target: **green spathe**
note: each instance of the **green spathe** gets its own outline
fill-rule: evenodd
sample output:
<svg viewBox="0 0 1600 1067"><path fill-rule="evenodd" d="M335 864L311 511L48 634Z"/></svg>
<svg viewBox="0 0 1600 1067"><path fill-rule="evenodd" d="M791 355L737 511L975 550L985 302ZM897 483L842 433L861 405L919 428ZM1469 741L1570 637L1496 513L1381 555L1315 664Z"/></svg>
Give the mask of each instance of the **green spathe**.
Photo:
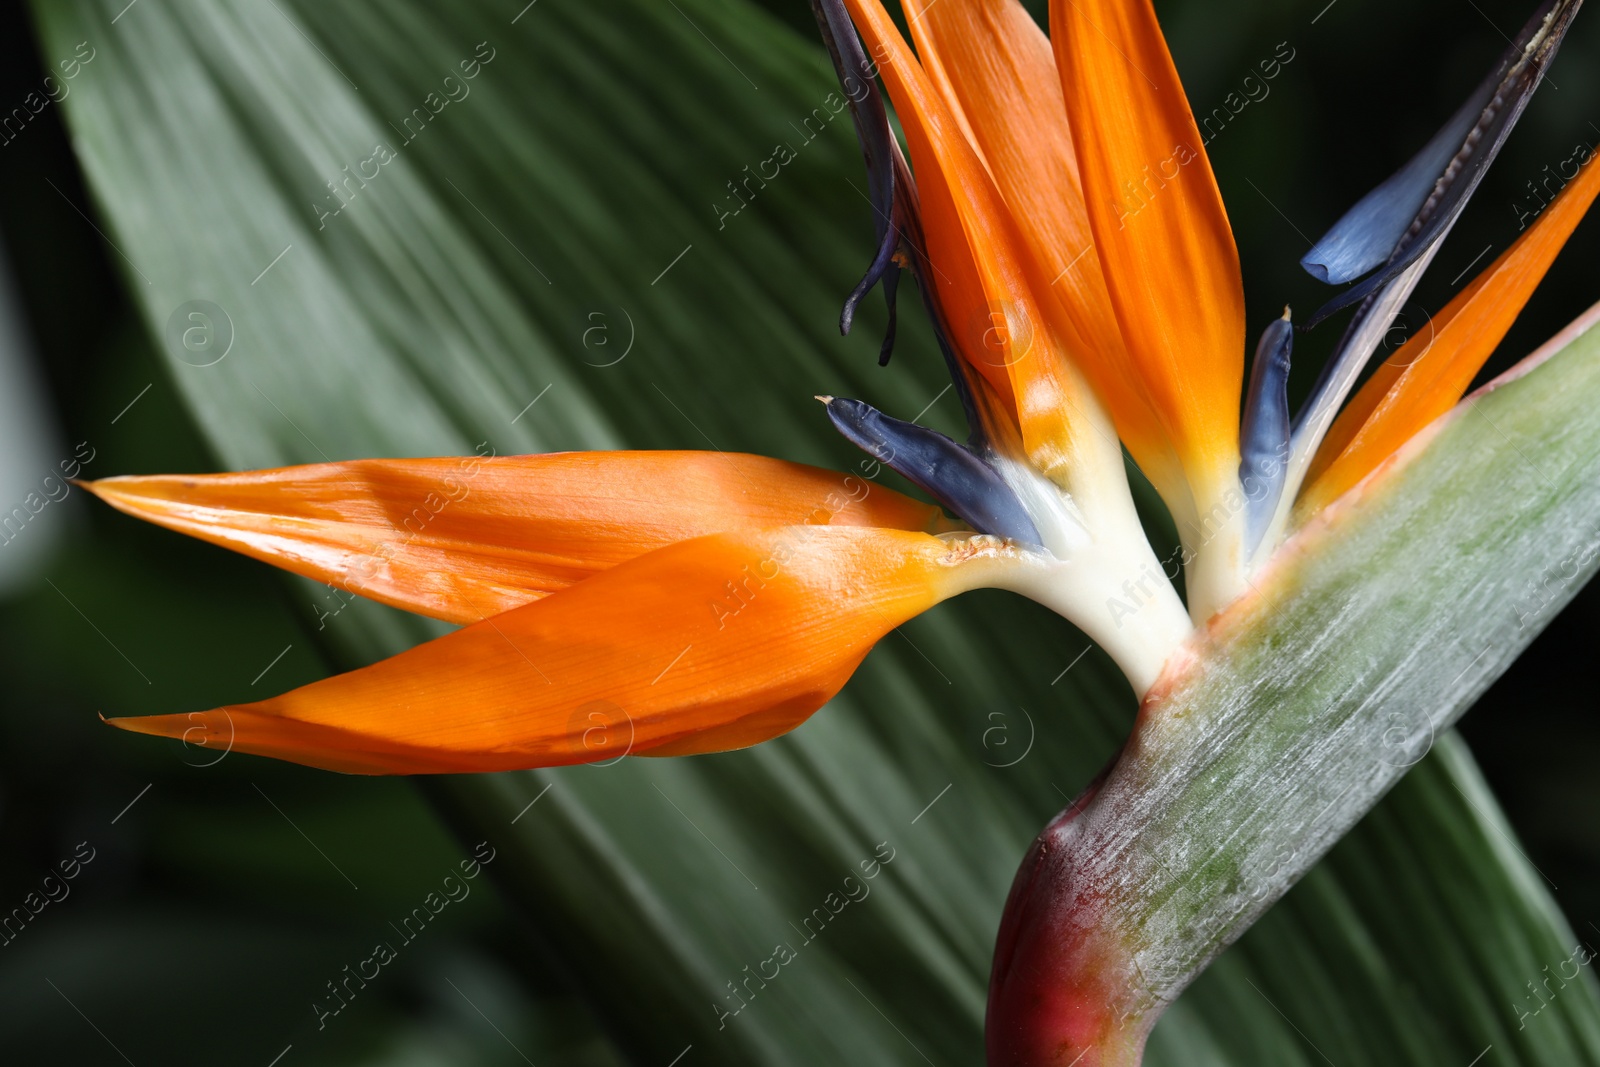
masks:
<svg viewBox="0 0 1600 1067"><path fill-rule="evenodd" d="M1090 800L1026 862L1034 883L1014 906L1027 913L1002 973L1003 996L1015 1003L1033 989L1078 991L1100 1024L1083 1029L1078 1007L1048 1007L1058 1018L1014 1020L1014 1025L1076 1055L1082 1032L1118 1052L1094 1063L1128 1063L1129 1034L1139 1037L1217 954L1245 931L1418 761L1600 565L1600 421L1591 416L1600 388L1600 334L1600 305L1525 366L1470 397L1411 441L1397 456L1287 543L1248 595L1211 621L1179 654L1147 698L1128 746Z"/></svg>

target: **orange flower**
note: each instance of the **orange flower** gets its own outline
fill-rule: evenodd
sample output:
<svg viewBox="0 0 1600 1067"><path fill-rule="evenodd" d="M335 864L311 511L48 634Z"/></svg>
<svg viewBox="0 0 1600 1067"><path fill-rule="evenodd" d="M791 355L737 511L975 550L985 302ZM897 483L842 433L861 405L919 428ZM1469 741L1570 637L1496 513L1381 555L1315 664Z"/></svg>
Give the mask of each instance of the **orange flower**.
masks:
<svg viewBox="0 0 1600 1067"><path fill-rule="evenodd" d="M497 458L360 461L236 474L108 478L86 487L121 511L212 541L371 599L465 625L462 629L388 660L262 702L202 712L109 720L124 729L357 773L485 771L740 748L794 728L837 692L876 641L908 619L957 593L982 585L1029 589L1061 567L1044 553L953 524L941 511L859 478L747 454L612 451Z"/></svg>
<svg viewBox="0 0 1600 1067"><path fill-rule="evenodd" d="M838 430L936 499L943 511L858 478L744 454L613 452L457 460L371 460L241 474L113 478L89 486L113 507L392 605L462 624L462 629L378 664L262 702L195 713L112 720L116 726L365 774L492 770L739 748L791 730L836 693L878 639L941 600L981 585L1014 590L1054 608L1102 644L1142 695L1192 628L1236 597L1291 531L1363 478L1463 394L1600 188L1592 162L1527 233L1339 410L1391 322L1539 83L1579 3L1547 0L1484 84L1416 158L1344 217L1302 262L1323 281L1360 281L1314 319L1351 302L1362 306L1305 410L1291 422L1286 392L1293 333L1286 314L1262 334L1243 403L1245 325L1239 264L1222 198L1149 0L1052 0L1050 39L1015 0L941 0L912 14L909 44L877 0L816 0L819 22L852 107L880 220L876 257L845 305L844 329L866 291L912 268L973 431L963 444L850 399L820 398ZM1186 609L1143 535L1125 476L1123 445L1162 495L1184 538ZM896 107L911 160L907 164L874 84L880 75Z"/></svg>
<svg viewBox="0 0 1600 1067"><path fill-rule="evenodd" d="M847 7L898 110L914 169L929 287L936 291L949 344L1001 395L1032 464L1077 498L1107 495L1112 478L1092 461L1102 413L1166 502L1183 538L1190 612L1199 623L1242 592L1249 574L1281 540L1302 478L1349 383L1337 382L1309 405L1291 442L1286 393L1290 333L1282 327L1259 352L1243 426L1238 419L1245 330L1240 269L1230 227L1207 154L1149 0L1051 0L1049 39L1016 0L943 0L907 12L915 55L877 0L834 0ZM1578 4L1549 0L1479 91L1412 163L1349 214L1307 258L1307 267L1326 280L1348 281L1390 261L1363 285L1389 302L1363 314L1365 328L1334 362L1359 373L1391 319L1420 273L1394 279L1397 269L1431 256L1553 57ZM1538 276L1503 272L1493 298L1513 315L1531 293ZM1390 452L1429 420L1393 421L1384 442ZM1566 235L1541 220L1542 242L1552 255Z"/></svg>

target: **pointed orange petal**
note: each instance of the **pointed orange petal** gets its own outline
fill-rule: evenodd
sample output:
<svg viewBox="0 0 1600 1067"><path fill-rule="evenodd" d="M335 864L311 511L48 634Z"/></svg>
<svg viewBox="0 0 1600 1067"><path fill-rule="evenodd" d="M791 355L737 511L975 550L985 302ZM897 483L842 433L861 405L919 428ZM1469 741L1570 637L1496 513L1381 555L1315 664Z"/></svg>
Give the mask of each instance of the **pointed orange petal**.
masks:
<svg viewBox="0 0 1600 1067"><path fill-rule="evenodd" d="M838 691L876 641L905 621L1006 564L926 534L873 529L800 526L739 535L719 534L664 547L537 601L441 637L378 664L325 680L263 702L196 713L110 720L123 729L184 739L212 751L237 750L352 773L419 773L505 770L609 760L628 754L675 754L742 747L782 734L798 725Z"/></svg>
<svg viewBox="0 0 1600 1067"><path fill-rule="evenodd" d="M1069 361L1070 352L1088 348L1051 304L1055 302L990 175L963 129L963 119L950 107L877 0L845 0L897 108L914 166L927 251L953 346L997 390L1012 397L1023 446L1032 462L1047 473L1064 475L1082 450L1102 450L1099 405Z"/></svg>
<svg viewBox="0 0 1600 1067"><path fill-rule="evenodd" d="M1040 309L1069 348L1066 355L1085 372L1105 400L1119 432L1141 465L1156 472L1169 464L1170 447L1133 375L1096 251L1059 77L1049 39L1017 0L944 0L925 6L909 24L924 67L985 166L1012 219L1026 221L1017 231L1037 269L1033 274L1035 288L1049 293Z"/></svg>
<svg viewBox="0 0 1600 1067"><path fill-rule="evenodd" d="M1297 507L1302 518L1310 516L1360 481L1415 434L1456 404L1503 338L1600 190L1600 167L1592 160L1512 246L1467 286L1430 323L1381 365L1340 415L1319 448Z"/></svg>
<svg viewBox="0 0 1600 1067"><path fill-rule="evenodd" d="M1149 0L1051 0L1052 35L1092 230L1122 333L1138 377L1203 500L1233 481L1239 460L1237 436L1244 340L1244 310L1239 262L1227 216L1202 141Z"/></svg>
<svg viewBox="0 0 1600 1067"><path fill-rule="evenodd" d="M1059 80L1049 40L1018 0L944 0L926 6L910 24L922 65L978 153L1013 217L1028 220L1021 237L1041 253L1052 278L1062 274L1093 242ZM1110 320L1109 300L1103 289L1097 294L1084 294L1085 300L1098 298ZM1075 275L1062 282L1065 289L1080 285ZM1116 334L1114 319L1105 324Z"/></svg>
<svg viewBox="0 0 1600 1067"><path fill-rule="evenodd" d="M931 530L943 518L937 509L855 477L750 454L614 451L518 456L356 461L231 474L108 478L87 485L99 498L128 513L396 607L460 623L483 620L657 548L704 534L807 523Z"/></svg>

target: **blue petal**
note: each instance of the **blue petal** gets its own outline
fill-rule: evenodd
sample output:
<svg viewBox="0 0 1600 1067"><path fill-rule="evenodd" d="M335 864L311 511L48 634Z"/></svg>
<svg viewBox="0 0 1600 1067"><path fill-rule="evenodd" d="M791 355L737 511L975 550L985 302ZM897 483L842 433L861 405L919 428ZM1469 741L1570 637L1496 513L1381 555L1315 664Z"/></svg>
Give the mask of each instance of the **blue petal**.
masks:
<svg viewBox="0 0 1600 1067"><path fill-rule="evenodd" d="M882 276L883 290L887 306L887 321L878 359L879 366L887 366L892 354L897 335L898 321L897 295L901 272L899 267L895 266ZM841 321L842 331L847 332L853 315L853 305L848 300Z"/></svg>
<svg viewBox="0 0 1600 1067"><path fill-rule="evenodd" d="M876 81L875 66L869 61L841 0L811 0L812 10L847 101L868 172L869 198L873 209L878 245L868 270L847 297L840 318L841 333L849 334L859 302L882 280L891 320L880 355L880 364L886 364L893 347L896 284L900 267L894 260L904 234L904 199L896 195L896 162L899 152Z"/></svg>
<svg viewBox="0 0 1600 1067"><path fill-rule="evenodd" d="M1499 83L1498 69L1409 163L1361 199L1299 260L1303 268L1321 281L1340 285L1361 276L1386 263L1406 234L1440 178L1476 124Z"/></svg>
<svg viewBox="0 0 1600 1067"><path fill-rule="evenodd" d="M867 169L878 244L872 264L845 301L840 320L841 333L849 334L859 302L881 280L888 308L888 323L877 362L887 366L895 343L898 321L896 297L903 263L910 263L953 383L966 415L974 450L985 448L986 436L973 396L973 385L968 369L949 343L944 316L935 295L915 204L915 183L892 129L876 81L876 67L868 58L841 0L811 0L812 10L850 108Z"/></svg>
<svg viewBox="0 0 1600 1067"><path fill-rule="evenodd" d="M850 441L924 490L977 531L1036 546L1042 540L1023 505L999 474L978 453L931 429L890 417L865 403L851 398L822 398L833 425Z"/></svg>
<svg viewBox="0 0 1600 1067"><path fill-rule="evenodd" d="M1241 463L1238 473L1247 498L1247 552L1253 554L1263 538L1281 496L1287 476L1291 428L1287 391L1294 331L1287 307L1283 317L1273 322L1261 335L1256 349L1240 432Z"/></svg>
<svg viewBox="0 0 1600 1067"><path fill-rule="evenodd" d="M1350 211L1313 250L1324 249L1317 266L1305 264L1315 275L1320 265L1328 274L1350 278L1383 261L1383 268L1319 309L1306 324L1311 328L1339 310L1365 301L1442 240L1481 181L1552 62L1582 0L1546 0L1504 54L1492 74L1468 102L1410 164ZM1428 187L1413 218L1397 230L1395 221L1423 185ZM1449 144L1465 116L1471 119L1451 150ZM1473 105L1481 101L1481 106L1474 118ZM1435 167L1431 183L1426 168ZM1392 242L1386 253L1382 246L1386 239Z"/></svg>

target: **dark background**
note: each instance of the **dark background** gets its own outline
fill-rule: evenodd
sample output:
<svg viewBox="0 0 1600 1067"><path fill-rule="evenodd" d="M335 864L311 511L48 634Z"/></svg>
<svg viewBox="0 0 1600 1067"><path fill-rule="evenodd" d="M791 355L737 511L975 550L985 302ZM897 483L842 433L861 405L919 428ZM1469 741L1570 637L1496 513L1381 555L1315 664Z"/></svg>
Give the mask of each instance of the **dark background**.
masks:
<svg viewBox="0 0 1600 1067"><path fill-rule="evenodd" d="M0 912L12 908L83 840L96 851L64 902L50 907L0 954L0 1047L64 1063L120 1063L89 1027L74 1026L66 997L17 976L44 973L65 988L99 991L95 1022L113 1034L160 1028L169 1063L209 1062L215 1023L264 1046L310 1040L316 984L364 956L388 919L416 905L404 887L427 885L464 855L407 780L354 781L248 756L220 762L103 728L96 716L205 708L257 678L265 696L332 671L317 650L314 604L263 566L115 514L75 492L26 529L42 554L16 574L0 568ZM1171 0L1158 5L1197 114L1217 105L1285 41L1295 58L1209 145L1240 245L1252 323L1265 325L1287 301L1304 315L1327 295L1295 266L1311 239L1415 150L1470 90L1524 19L1528 5L1500 0L1338 0L1308 27L1306 3ZM215 470L125 294L126 270L98 231L56 105L0 151L0 253L36 363L37 396L66 455L81 440L96 450L86 474ZM331 1023L317 1043L321 1062L380 1061L506 1063L606 1062L608 1054L584 1010L566 996L485 879L468 902L453 906L401 962L401 972ZM1600 592L1582 592L1466 718L1463 729L1534 864L1547 876L1579 936L1600 937L1600 726L1593 685ZM1450 281L1488 247L1479 269L1514 240L1527 183L1583 145L1600 145L1600 13L1582 13L1555 69L1406 313L1412 328L1449 299ZM1493 370L1528 352L1600 296L1600 217L1583 224L1499 352ZM0 100L9 108L43 79L25 9L0 4ZM131 953L162 961L174 1015L117 1017L118 959ZM1295 388L1306 389L1334 335L1331 328L1302 340ZM812 32L805 4L768 2L803 33ZM362 881L369 870L414 874Z"/></svg>

